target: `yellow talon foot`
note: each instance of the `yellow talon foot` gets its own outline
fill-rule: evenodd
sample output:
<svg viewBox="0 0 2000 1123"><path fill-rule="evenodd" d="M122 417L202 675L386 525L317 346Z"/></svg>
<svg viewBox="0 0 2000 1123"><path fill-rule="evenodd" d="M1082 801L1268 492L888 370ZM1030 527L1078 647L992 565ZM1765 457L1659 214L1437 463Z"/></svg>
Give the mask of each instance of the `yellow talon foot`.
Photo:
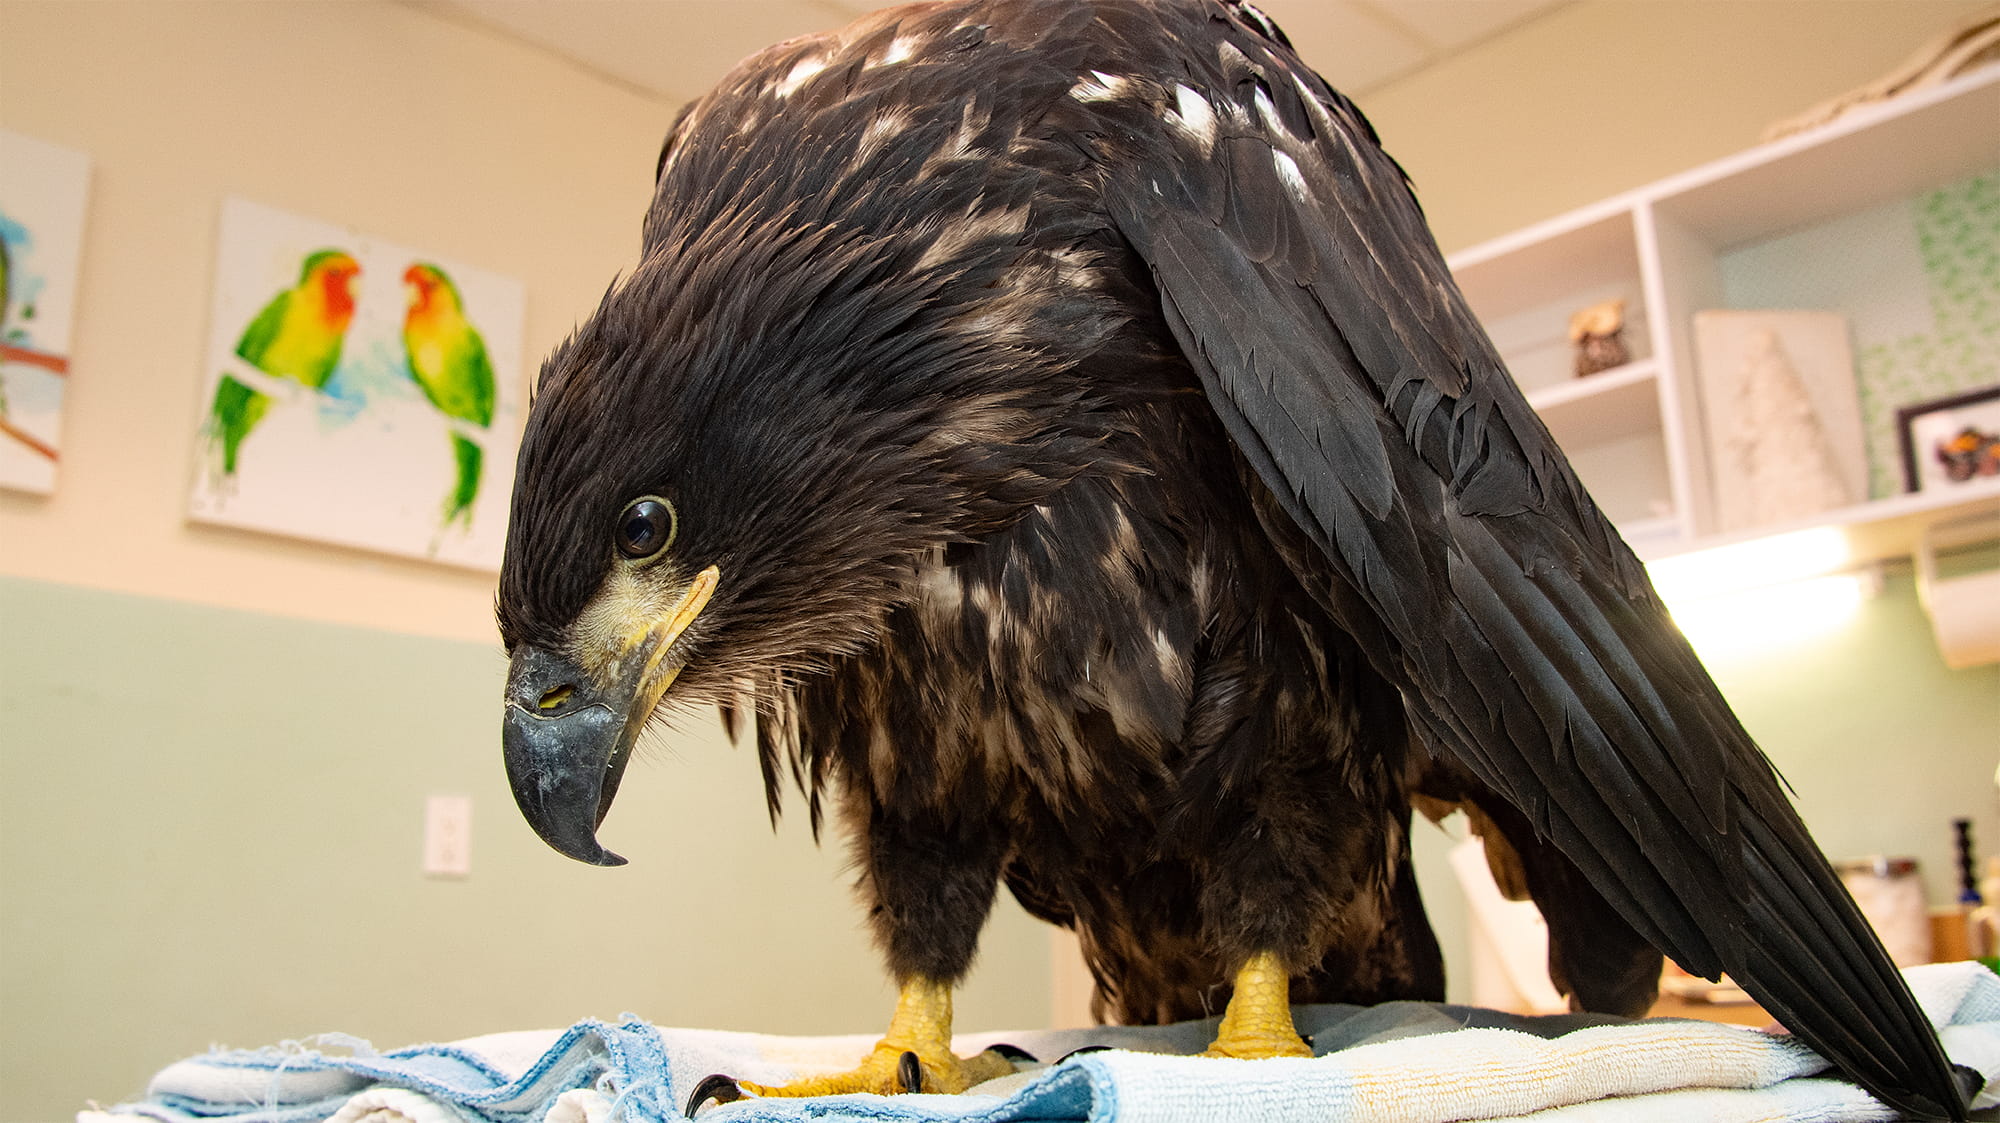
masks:
<svg viewBox="0 0 2000 1123"><path fill-rule="evenodd" d="M1297 1033L1249 1033L1230 1035L1219 1034L1217 1038L1201 1055L1212 1057L1225 1057L1239 1059L1266 1059L1276 1057L1312 1057L1314 1053Z"/></svg>
<svg viewBox="0 0 2000 1123"><path fill-rule="evenodd" d="M843 1073L806 1077L782 1085L770 1086L712 1076L700 1083L685 1110L690 1116L708 1101L730 1102L745 1094L770 1097L811 1097L855 1093L893 1095L908 1092L956 1094L985 1081L1013 1073L1013 1063L1001 1049L990 1049L971 1057L959 1057L950 1050L952 1014L950 985L921 977L906 981L899 992L897 1008L887 1033L857 1068Z"/></svg>
<svg viewBox="0 0 2000 1123"><path fill-rule="evenodd" d="M803 1078L784 1085L768 1086L739 1081L742 1091L759 1096L808 1097L862 1092L889 1095L911 1092L955 1094L988 1080L1014 1072L1011 1061L991 1049L971 1057L959 1057L949 1052L922 1052L885 1040L877 1045L857 1068L844 1073Z"/></svg>
<svg viewBox="0 0 2000 1123"><path fill-rule="evenodd" d="M1217 1037L1202 1055L1243 1059L1262 1059L1276 1057L1312 1057L1313 1051L1296 1032L1289 1007L1289 976L1276 956L1268 952L1255 954L1235 975L1235 989L1218 1028Z"/></svg>

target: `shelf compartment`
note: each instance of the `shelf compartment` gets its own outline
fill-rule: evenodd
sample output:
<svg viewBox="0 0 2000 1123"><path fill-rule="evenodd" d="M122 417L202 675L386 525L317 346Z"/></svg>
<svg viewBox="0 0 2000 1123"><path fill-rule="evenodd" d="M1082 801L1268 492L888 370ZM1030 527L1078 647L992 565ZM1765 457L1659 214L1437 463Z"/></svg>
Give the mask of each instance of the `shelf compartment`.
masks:
<svg viewBox="0 0 2000 1123"><path fill-rule="evenodd" d="M1631 210L1626 205L1586 209L1455 254L1448 260L1453 274L1476 313L1501 318L1562 298L1580 287L1638 276L1638 257Z"/></svg>
<svg viewBox="0 0 2000 1123"><path fill-rule="evenodd" d="M1585 447L1565 449L1565 455L1605 516L1622 529L1677 520L1678 510L1673 501L1665 445L1657 433L1595 443Z"/></svg>
<svg viewBox="0 0 2000 1123"><path fill-rule="evenodd" d="M1613 369L1541 388L1527 395L1528 401L1563 446L1624 438L1659 430L1659 366L1653 359L1642 359Z"/></svg>
<svg viewBox="0 0 2000 1123"><path fill-rule="evenodd" d="M1916 194L2000 167L2000 70L1991 69L1855 112L1831 125L1754 148L1642 189L1639 194L1719 250L1773 237ZM1958 143L1939 143L1939 137L1960 138Z"/></svg>
<svg viewBox="0 0 2000 1123"><path fill-rule="evenodd" d="M1633 212L1625 207L1568 216L1557 228L1540 227L1452 258L1451 264L1456 281L1524 391L1535 392L1573 380L1573 348L1566 335L1570 318L1575 311L1607 299L1624 299L1626 306L1624 339L1634 360L1650 357L1652 346Z"/></svg>
<svg viewBox="0 0 2000 1123"><path fill-rule="evenodd" d="M1661 410L1660 364L1649 358L1541 389L1526 396L1597 503L1642 558L1678 549L1685 535L1680 505L1673 497L1671 460Z"/></svg>
<svg viewBox="0 0 2000 1123"><path fill-rule="evenodd" d="M1659 364L1649 358L1530 393L1527 401L1537 411L1595 501L1639 552L1669 550L1683 537L1682 504L1675 499L1674 468L1661 407Z"/></svg>

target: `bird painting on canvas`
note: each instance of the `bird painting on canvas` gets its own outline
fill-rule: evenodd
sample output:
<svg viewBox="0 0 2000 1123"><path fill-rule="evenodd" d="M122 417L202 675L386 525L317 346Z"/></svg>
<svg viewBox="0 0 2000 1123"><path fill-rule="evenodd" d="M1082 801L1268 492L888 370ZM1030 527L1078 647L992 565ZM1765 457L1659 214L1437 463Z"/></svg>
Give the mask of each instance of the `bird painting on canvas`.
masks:
<svg viewBox="0 0 2000 1123"><path fill-rule="evenodd" d="M491 429L496 397L495 378L483 337L468 319L458 288L443 269L432 263L414 263L403 274L408 299L402 335L409 374L442 417L479 430ZM480 439L454 428L449 434L457 475L443 510L443 527L470 520L483 472L484 446Z"/></svg>
<svg viewBox="0 0 2000 1123"><path fill-rule="evenodd" d="M303 258L297 283L273 297L244 330L234 350L237 357L264 374L294 382L316 392L325 387L338 366L356 305L355 284L361 268L352 256L338 249L322 249ZM221 474L226 478L236 474L242 445L271 407L272 396L225 371L219 379L209 413L208 433L220 457Z"/></svg>

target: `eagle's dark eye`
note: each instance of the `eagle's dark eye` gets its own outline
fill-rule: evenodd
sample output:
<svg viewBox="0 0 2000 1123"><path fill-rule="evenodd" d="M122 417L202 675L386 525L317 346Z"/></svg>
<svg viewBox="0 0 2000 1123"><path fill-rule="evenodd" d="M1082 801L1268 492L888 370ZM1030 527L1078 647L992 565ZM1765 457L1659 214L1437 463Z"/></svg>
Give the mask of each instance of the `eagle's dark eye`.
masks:
<svg viewBox="0 0 2000 1123"><path fill-rule="evenodd" d="M619 552L626 559L643 560L658 556L672 541L677 531L677 516L671 504L660 498L648 496L638 499L627 505L619 517L614 538Z"/></svg>

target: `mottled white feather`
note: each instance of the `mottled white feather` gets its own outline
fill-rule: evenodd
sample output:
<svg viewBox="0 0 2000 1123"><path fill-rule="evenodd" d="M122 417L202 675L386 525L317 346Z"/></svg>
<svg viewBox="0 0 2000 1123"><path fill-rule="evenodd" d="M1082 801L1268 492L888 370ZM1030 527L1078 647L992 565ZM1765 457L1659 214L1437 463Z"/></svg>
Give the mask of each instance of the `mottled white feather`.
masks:
<svg viewBox="0 0 2000 1123"><path fill-rule="evenodd" d="M829 60L823 57L812 56L798 60L784 78L772 87L773 95L780 98L789 97L811 79L829 66Z"/></svg>
<svg viewBox="0 0 2000 1123"><path fill-rule="evenodd" d="M1199 144L1205 153L1213 148L1218 132L1218 123L1214 109L1200 93L1185 84L1176 84L1175 89L1175 110L1167 121Z"/></svg>
<svg viewBox="0 0 2000 1123"><path fill-rule="evenodd" d="M1126 94L1131 84L1131 80L1123 76L1108 74L1102 71L1093 70L1089 75L1079 78L1069 91L1069 96L1080 102L1088 103L1113 100Z"/></svg>

